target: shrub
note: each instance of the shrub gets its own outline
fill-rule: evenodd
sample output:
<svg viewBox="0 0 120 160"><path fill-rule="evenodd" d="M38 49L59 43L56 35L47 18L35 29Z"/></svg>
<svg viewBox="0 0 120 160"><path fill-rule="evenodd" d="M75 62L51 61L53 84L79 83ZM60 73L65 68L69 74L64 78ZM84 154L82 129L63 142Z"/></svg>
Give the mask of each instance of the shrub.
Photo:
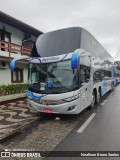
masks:
<svg viewBox="0 0 120 160"><path fill-rule="evenodd" d="M4 95L8 94L21 93L27 90L27 84L10 84L4 85L5 84L1 85L0 86L0 94Z"/></svg>

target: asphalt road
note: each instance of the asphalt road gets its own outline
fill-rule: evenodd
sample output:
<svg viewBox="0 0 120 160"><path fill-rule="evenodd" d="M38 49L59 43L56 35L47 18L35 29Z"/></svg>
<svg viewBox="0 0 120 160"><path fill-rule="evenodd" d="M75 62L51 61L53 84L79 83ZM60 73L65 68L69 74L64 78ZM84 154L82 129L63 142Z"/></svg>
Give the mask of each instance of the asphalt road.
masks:
<svg viewBox="0 0 120 160"><path fill-rule="evenodd" d="M71 132L69 134L55 149L54 151L120 151L120 85L115 88L115 89L112 93L108 94L105 98L93 111L89 117L81 124L77 125L77 127ZM46 159L53 160L73 159L96 160L102 159L107 160L107 159L111 160L115 160L120 159L120 157L101 157L103 158L95 157L58 157L50 157Z"/></svg>

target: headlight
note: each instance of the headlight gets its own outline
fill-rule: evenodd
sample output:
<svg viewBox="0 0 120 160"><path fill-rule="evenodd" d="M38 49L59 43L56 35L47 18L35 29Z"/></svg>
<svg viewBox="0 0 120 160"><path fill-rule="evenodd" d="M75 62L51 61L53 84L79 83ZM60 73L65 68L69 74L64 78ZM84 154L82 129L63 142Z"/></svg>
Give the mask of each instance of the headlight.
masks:
<svg viewBox="0 0 120 160"><path fill-rule="evenodd" d="M63 101L68 102L74 101L75 100L79 98L80 96L80 94L74 96L64 99L63 100Z"/></svg>

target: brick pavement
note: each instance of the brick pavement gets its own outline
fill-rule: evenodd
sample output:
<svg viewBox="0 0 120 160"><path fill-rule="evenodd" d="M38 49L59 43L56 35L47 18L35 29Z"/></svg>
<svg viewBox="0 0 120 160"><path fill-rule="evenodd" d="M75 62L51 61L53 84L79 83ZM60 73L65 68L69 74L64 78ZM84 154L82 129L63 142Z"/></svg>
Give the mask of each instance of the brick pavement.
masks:
<svg viewBox="0 0 120 160"><path fill-rule="evenodd" d="M4 105L0 105L0 140L12 133L17 129L22 128L20 127L24 126L28 124L32 121L38 119L38 117L34 114L30 112L27 106L27 101L26 99L24 100L14 101L10 103L5 103Z"/></svg>
<svg viewBox="0 0 120 160"><path fill-rule="evenodd" d="M77 116L67 115L45 115L42 120L41 117L39 121L39 122L31 127L32 128L28 128L27 131L24 131L23 134L19 135L20 136L15 137L8 142L4 143L2 147L14 150L12 149L31 149L37 151L52 151L76 126L78 124L81 122L81 124L85 116L89 115L89 110L88 110L86 111L85 111L81 114ZM56 116L60 118L60 120L56 120ZM24 158L22 159L26 160L29 158ZM32 159L36 159L38 158L34 158ZM17 158L14 159L17 160Z"/></svg>

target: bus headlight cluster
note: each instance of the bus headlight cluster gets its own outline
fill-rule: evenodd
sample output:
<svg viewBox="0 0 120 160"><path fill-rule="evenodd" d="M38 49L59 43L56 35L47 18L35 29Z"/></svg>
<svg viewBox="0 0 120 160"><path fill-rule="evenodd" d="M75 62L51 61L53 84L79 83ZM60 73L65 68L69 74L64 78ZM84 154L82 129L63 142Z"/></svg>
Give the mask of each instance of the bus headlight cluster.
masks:
<svg viewBox="0 0 120 160"><path fill-rule="evenodd" d="M74 96L64 99L63 100L63 101L68 102L74 101L75 100L79 98L80 96L80 94Z"/></svg>

